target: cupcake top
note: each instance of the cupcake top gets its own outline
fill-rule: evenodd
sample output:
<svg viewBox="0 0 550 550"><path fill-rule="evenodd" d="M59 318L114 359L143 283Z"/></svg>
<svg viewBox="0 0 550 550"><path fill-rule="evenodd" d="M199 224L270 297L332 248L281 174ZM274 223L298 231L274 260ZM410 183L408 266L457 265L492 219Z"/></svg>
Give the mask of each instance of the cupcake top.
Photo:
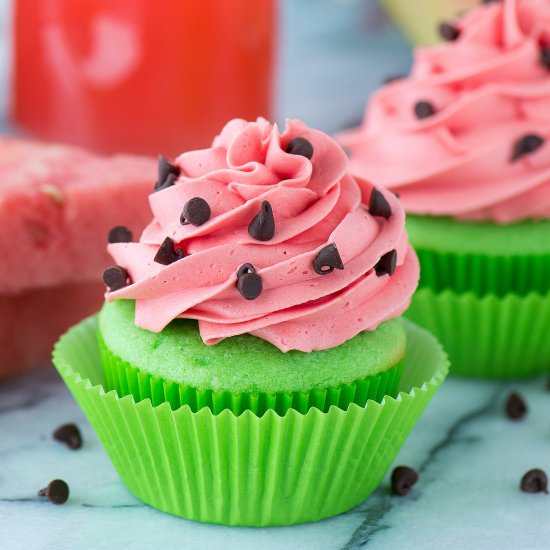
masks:
<svg viewBox="0 0 550 550"><path fill-rule="evenodd" d="M487 220L505 223L526 219L550 218L550 147L547 142L550 132L550 5L547 0L504 0L483 5L454 22L441 24L441 34L448 41L441 45L415 50L413 70L409 77L391 82L375 94L369 104L361 127L341 134L338 139L350 152L350 170L352 174L372 184L388 187L399 194L407 210L414 214L446 216L469 220Z"/></svg>
<svg viewBox="0 0 550 550"><path fill-rule="evenodd" d="M117 265L107 269L103 277L108 289L106 300L135 299L135 325L158 333L175 318L198 319L202 341L212 345L228 337L247 333L265 339L283 351L293 350L308 351L333 348L365 330L374 330L380 323L400 315L407 307L418 282L418 262L407 240L403 207L392 193L358 182L347 173L349 163L340 147L331 138L296 121L288 121L284 133L262 118L253 123L235 119L227 124L209 149L184 153L171 163L160 157L159 177L149 201L154 217L137 243L128 242L122 229L112 233L108 249Z"/></svg>

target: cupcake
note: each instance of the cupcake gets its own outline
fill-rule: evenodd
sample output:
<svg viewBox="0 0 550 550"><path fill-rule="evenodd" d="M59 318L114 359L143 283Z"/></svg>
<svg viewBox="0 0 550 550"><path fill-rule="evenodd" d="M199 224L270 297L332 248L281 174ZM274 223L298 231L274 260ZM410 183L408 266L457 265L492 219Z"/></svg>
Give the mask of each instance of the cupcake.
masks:
<svg viewBox="0 0 550 550"><path fill-rule="evenodd" d="M358 182L347 173L347 158L331 138L296 121L289 121L283 133L262 118L253 123L235 119L226 125L209 149L184 153L173 162L160 158L158 180L150 200L153 219L137 242L114 242L107 247L116 264L105 270L106 302L99 316L85 321L64 336L54 350L54 363L82 406L126 485L138 498L159 509L188 519L233 525L281 525L321 519L353 508L373 491L447 371L445 356L432 336L399 317L407 307L418 282L418 260L407 239L404 211L394 194Z"/></svg>
<svg viewBox="0 0 550 550"><path fill-rule="evenodd" d="M340 134L340 141L349 151L351 173L367 184L386 187L399 195L409 214L407 224L410 238L418 253L422 273L419 290L409 311L409 317L439 336L450 355L454 372L471 376L506 377L528 376L550 370L550 340L545 336L550 317L550 154L547 141L550 130L550 4L544 0L506 0L481 6L460 19L441 26L448 41L443 45L416 50L411 76L385 86L370 100L362 127Z"/></svg>

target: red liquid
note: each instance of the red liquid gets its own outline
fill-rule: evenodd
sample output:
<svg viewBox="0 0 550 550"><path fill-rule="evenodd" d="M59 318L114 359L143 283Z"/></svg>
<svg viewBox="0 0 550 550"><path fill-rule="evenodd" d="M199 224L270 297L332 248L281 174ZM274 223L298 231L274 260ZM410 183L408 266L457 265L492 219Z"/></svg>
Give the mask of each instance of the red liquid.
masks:
<svg viewBox="0 0 550 550"><path fill-rule="evenodd" d="M276 0L17 0L15 12L14 85L12 113L15 124L37 137L82 145L103 152L123 151L174 156L185 150L207 146L228 120L235 117L250 119L271 115L276 23Z"/></svg>

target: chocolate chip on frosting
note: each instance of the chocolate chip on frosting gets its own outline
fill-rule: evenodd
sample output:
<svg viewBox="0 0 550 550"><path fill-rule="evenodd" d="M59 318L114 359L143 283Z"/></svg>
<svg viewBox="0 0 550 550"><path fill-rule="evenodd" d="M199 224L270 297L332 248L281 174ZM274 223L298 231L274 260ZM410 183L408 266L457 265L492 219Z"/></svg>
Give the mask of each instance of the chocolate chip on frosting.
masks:
<svg viewBox="0 0 550 550"><path fill-rule="evenodd" d="M539 60L540 64L547 69L550 70L550 47L542 47L540 51Z"/></svg>
<svg viewBox="0 0 550 550"><path fill-rule="evenodd" d="M257 274L255 269L252 264L247 263L242 265L237 272L237 287L242 296L248 300L253 300L259 297L263 289L263 285L261 277Z"/></svg>
<svg viewBox="0 0 550 550"><path fill-rule="evenodd" d="M418 119L424 119L433 116L436 112L435 108L431 102L425 101L420 101L415 104L414 109L415 114Z"/></svg>
<svg viewBox="0 0 550 550"><path fill-rule="evenodd" d="M184 206L180 218L180 222L182 225L186 225L190 224L196 226L202 225L210 219L211 215L211 210L207 201L200 197L194 197L187 201Z"/></svg>
<svg viewBox="0 0 550 550"><path fill-rule="evenodd" d="M261 209L260 210L250 223L248 227L248 233L253 238L260 241L267 241L273 238L275 231L275 223L272 208L270 202L264 200L261 205Z"/></svg>
<svg viewBox="0 0 550 550"><path fill-rule="evenodd" d="M287 145L286 150L287 153L295 155L300 155L310 159L312 158L314 151L312 144L306 139L302 137L296 137L290 141Z"/></svg>
<svg viewBox="0 0 550 550"><path fill-rule="evenodd" d="M513 392L508 395L505 405L505 412L508 418L514 420L518 420L522 418L526 415L528 411L528 407L523 399L518 393Z"/></svg>
<svg viewBox="0 0 550 550"><path fill-rule="evenodd" d="M129 281L129 276L127 271L124 267L118 266L111 266L104 271L103 276L103 280L106 285L111 292L119 290L124 287L128 285Z"/></svg>
<svg viewBox="0 0 550 550"><path fill-rule="evenodd" d="M385 217L383 218L388 219L392 216L392 211L390 206L388 202L381 191L373 187L370 198L369 205L369 211L371 215Z"/></svg>
<svg viewBox="0 0 550 550"><path fill-rule="evenodd" d="M46 498L54 504L58 505L63 504L68 500L69 496L69 488L66 482L60 479L55 479L49 483L47 487L38 491L38 496L48 497Z"/></svg>
<svg viewBox="0 0 550 550"><path fill-rule="evenodd" d="M393 471L391 475L391 490L394 495L399 496L407 495L418 480L419 476L416 470L407 466L398 466Z"/></svg>
<svg viewBox="0 0 550 550"><path fill-rule="evenodd" d="M377 276L382 276L386 274L391 276L395 272L397 259L397 253L395 249L387 253L382 256L374 268Z"/></svg>
<svg viewBox="0 0 550 550"><path fill-rule="evenodd" d="M178 166L175 165L169 161L164 157L164 156L160 155L158 162L158 179L154 187L154 192L160 191L174 185L174 184L181 172Z"/></svg>
<svg viewBox="0 0 550 550"><path fill-rule="evenodd" d="M115 226L109 231L108 236L108 243L112 244L113 243L125 243L132 242L133 236L131 230L125 226Z"/></svg>
<svg viewBox="0 0 550 550"><path fill-rule="evenodd" d="M460 35L460 29L459 29L453 25L446 22L442 22L439 26L439 33L443 39L449 41L453 41L457 39Z"/></svg>
<svg viewBox="0 0 550 550"><path fill-rule="evenodd" d="M79 449L82 445L82 439L80 431L76 425L71 423L60 426L53 433L53 437L55 440L65 444L69 448L73 450Z"/></svg>
<svg viewBox="0 0 550 550"><path fill-rule="evenodd" d="M536 134L527 134L515 142L511 159L511 161L515 161L523 156L531 153L538 149L545 142L544 138Z"/></svg>
<svg viewBox="0 0 550 550"><path fill-rule="evenodd" d="M180 249L176 249L174 245L174 241L170 237L166 237L162 244L160 246L154 258L154 262L164 265L169 265L183 258L184 254Z"/></svg>
<svg viewBox="0 0 550 550"><path fill-rule="evenodd" d="M316 273L320 275L325 275L331 273L336 269L343 270L344 266L338 250L335 243L331 243L321 249L313 261L313 268Z"/></svg>
<svg viewBox="0 0 550 550"><path fill-rule="evenodd" d="M520 486L521 491L529 493L538 493L543 492L548 494L548 481L546 473L540 469L532 469L525 473L521 479Z"/></svg>

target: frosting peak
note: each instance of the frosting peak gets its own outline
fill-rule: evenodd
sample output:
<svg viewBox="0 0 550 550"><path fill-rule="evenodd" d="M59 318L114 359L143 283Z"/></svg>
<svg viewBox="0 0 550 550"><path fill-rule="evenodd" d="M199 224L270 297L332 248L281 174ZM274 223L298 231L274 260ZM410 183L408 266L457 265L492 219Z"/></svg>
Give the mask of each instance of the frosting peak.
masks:
<svg viewBox="0 0 550 550"><path fill-rule="evenodd" d="M171 166L162 159L161 180L149 200L154 217L137 243L112 243L108 248L115 261L127 274L126 286L106 294L107 301L122 298L136 300L136 325L157 332L177 317L197 319L204 343L212 345L227 337L247 332L270 342L283 351L294 349L305 351L333 348L364 330L373 330L381 323L404 312L418 281L418 267L415 253L408 247L403 208L391 192L378 192L372 214L367 209L374 188L347 175L347 157L331 138L296 121L288 121L284 133L263 118L253 122L234 120L228 123L209 149L184 153ZM390 211L390 216L378 215L381 199ZM200 209L192 212L195 225L184 218L192 213L190 204Z"/></svg>

